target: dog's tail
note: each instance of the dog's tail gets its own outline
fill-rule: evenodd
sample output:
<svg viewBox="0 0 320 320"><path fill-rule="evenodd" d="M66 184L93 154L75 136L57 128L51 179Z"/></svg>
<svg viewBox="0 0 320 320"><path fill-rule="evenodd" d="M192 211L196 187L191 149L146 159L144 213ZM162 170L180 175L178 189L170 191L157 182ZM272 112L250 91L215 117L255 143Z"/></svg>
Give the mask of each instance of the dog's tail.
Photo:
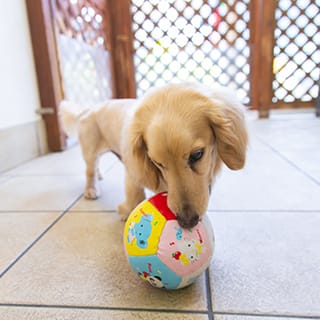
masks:
<svg viewBox="0 0 320 320"><path fill-rule="evenodd" d="M89 109L84 109L82 108L78 105L70 101L64 100L60 102L59 108L59 112L62 125L63 129L68 136L73 138L77 136L77 132L78 124L82 116L83 116L89 112Z"/></svg>

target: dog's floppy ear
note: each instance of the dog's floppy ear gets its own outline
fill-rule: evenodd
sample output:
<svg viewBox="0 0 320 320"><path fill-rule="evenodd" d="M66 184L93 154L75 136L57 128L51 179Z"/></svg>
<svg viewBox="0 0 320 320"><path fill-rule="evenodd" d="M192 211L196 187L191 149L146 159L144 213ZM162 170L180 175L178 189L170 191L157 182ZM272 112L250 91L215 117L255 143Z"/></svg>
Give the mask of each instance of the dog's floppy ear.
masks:
<svg viewBox="0 0 320 320"><path fill-rule="evenodd" d="M138 121L131 126L129 141L130 141L128 153L127 165L131 168L130 170L140 183L142 183L147 187L154 190L157 190L160 184L160 180L161 174L155 165L153 164L148 155L148 149L143 136L140 126Z"/></svg>
<svg viewBox="0 0 320 320"><path fill-rule="evenodd" d="M215 136L219 155L225 164L232 170L238 170L244 167L246 156L246 152L248 140L248 136L244 118L243 107L229 92L224 91L222 92L218 92L212 95L211 100L211 107L208 113L209 120Z"/></svg>

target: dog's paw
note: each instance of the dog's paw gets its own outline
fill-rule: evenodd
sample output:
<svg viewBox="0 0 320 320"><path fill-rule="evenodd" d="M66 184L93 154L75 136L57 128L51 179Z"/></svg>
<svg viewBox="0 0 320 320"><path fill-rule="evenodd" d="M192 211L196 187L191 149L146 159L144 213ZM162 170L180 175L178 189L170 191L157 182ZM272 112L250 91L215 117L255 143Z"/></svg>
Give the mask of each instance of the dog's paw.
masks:
<svg viewBox="0 0 320 320"><path fill-rule="evenodd" d="M126 203L123 203L118 206L118 210L117 210L121 220L125 222L130 214L131 210L128 210L127 205L126 207Z"/></svg>
<svg viewBox="0 0 320 320"><path fill-rule="evenodd" d="M99 189L91 187L93 188L89 188L85 190L84 195L85 198L90 200L94 200L98 198L100 195Z"/></svg>

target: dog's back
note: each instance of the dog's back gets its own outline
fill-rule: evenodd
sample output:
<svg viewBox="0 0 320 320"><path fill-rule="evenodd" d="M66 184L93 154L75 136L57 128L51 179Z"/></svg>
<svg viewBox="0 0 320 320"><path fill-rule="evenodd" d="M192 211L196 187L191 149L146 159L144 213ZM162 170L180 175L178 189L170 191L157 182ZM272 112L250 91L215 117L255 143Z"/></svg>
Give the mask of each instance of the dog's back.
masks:
<svg viewBox="0 0 320 320"><path fill-rule="evenodd" d="M76 137L78 136L82 149L86 146L91 149L94 148L99 150L106 149L105 151L112 151L121 157L122 155L122 136L129 120L132 116L135 109L136 99L110 99L101 104L91 108L86 108L69 101L65 100L60 103L60 116L63 129L69 137Z"/></svg>

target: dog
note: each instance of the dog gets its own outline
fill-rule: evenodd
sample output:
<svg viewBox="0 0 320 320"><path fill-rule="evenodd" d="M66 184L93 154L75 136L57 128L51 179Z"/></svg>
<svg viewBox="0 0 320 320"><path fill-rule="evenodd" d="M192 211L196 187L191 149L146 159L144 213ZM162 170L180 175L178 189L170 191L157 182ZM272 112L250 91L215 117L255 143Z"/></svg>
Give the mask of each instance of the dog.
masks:
<svg viewBox="0 0 320 320"><path fill-rule="evenodd" d="M199 84L181 83L166 85L160 88L152 90L140 99L112 99L93 109L87 110L79 107L67 101L62 101L60 108L62 126L69 137L77 131L86 167L86 184L84 196L89 199L95 199L100 195L97 184L99 156L105 152L110 151L117 155L125 167L125 201L118 206L118 212L124 221L130 213L145 197L144 189L147 188L155 192L168 191L167 203L170 209L177 217L178 222L182 228L191 228L195 226L207 210L210 193L216 177L224 162L232 171L242 169L245 163L248 137L243 109L235 94L227 88L208 88Z"/></svg>

